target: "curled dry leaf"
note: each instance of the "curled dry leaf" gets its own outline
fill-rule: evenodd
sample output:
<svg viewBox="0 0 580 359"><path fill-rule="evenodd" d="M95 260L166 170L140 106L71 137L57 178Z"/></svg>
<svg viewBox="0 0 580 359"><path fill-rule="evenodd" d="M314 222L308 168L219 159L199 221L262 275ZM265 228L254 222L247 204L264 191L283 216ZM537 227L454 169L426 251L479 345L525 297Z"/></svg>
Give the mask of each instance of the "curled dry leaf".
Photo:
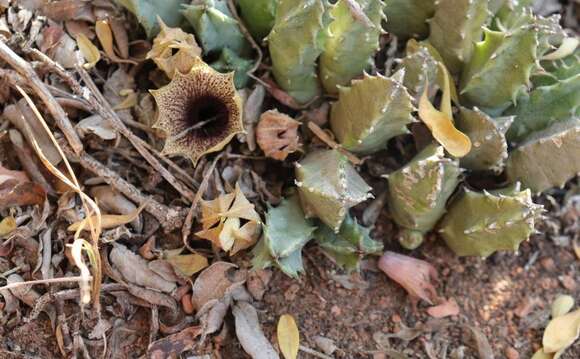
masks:
<svg viewBox="0 0 580 359"><path fill-rule="evenodd" d="M83 33L79 33L76 38L76 42L79 49L84 58L88 62L83 65L86 69L93 68L100 59L100 53L98 49Z"/></svg>
<svg viewBox="0 0 580 359"><path fill-rule="evenodd" d="M438 274L435 268L428 262L399 254L387 250L380 259L378 264L379 268L389 276L393 280L399 284L407 291L410 296L411 300L415 301L418 299L422 299L430 304L437 302L438 296L432 282L437 280Z"/></svg>
<svg viewBox="0 0 580 359"><path fill-rule="evenodd" d="M155 289L167 293L169 293L176 289L176 283L167 280L151 270L145 260L124 246L119 244L115 244L109 255L110 261L112 266L119 271L126 281L148 288Z"/></svg>
<svg viewBox="0 0 580 359"><path fill-rule="evenodd" d="M193 349L197 343L197 338L201 333L201 326L192 326L183 330L178 333L167 336L153 342L149 345L147 357L151 359L162 359L175 357L187 350Z"/></svg>
<svg viewBox="0 0 580 359"><path fill-rule="evenodd" d="M158 17L161 30L153 41L153 46L147 55L147 59L152 59L159 68L172 80L176 70L184 74L189 73L195 62L195 59L200 57L202 52L201 48L197 44L193 35L185 32L178 27L174 28L169 27Z"/></svg>
<svg viewBox="0 0 580 359"><path fill-rule="evenodd" d="M471 149L471 141L469 137L460 131L454 126L453 121L451 107L451 91L448 76L443 76L443 80L444 86L440 109L439 111L432 105L429 99L428 88L428 84L426 85L423 93L419 101L419 116L421 119L431 131L434 138L438 142L452 155L456 157L462 157L468 154ZM443 65L439 64L440 68L445 72Z"/></svg>
<svg viewBox="0 0 580 359"><path fill-rule="evenodd" d="M223 262L216 262L202 272L195 281L192 287L192 303L195 310L198 310L210 301L222 298L230 287L236 284L243 283L245 280L245 273L241 271L236 271L237 266L231 263Z"/></svg>
<svg viewBox="0 0 580 359"><path fill-rule="evenodd" d="M208 266L208 262L207 258L197 253L192 254L178 255L169 256L165 258L173 267L178 273L186 277L190 277L194 274L200 271Z"/></svg>
<svg viewBox="0 0 580 359"><path fill-rule="evenodd" d="M98 20L95 24L95 31L101 45L105 53L110 60L117 63L126 63L137 64L136 61L123 59L117 56L115 52L113 43L114 43L113 33L108 20Z"/></svg>
<svg viewBox="0 0 580 359"><path fill-rule="evenodd" d="M198 237L209 240L215 245L225 251L229 251L231 255L236 253L253 245L257 240L259 236L261 228L261 220L252 203L249 202L241 190L239 183L236 183L235 192L222 195L213 200L207 201L201 201L201 215L202 231L195 233ZM246 222L242 224L242 219Z"/></svg>
<svg viewBox="0 0 580 359"><path fill-rule="evenodd" d="M264 152L266 156L282 161L291 153L295 152L300 147L298 134L299 122L286 115L275 110L271 110L263 113L257 126L256 131L256 140L259 146Z"/></svg>
<svg viewBox="0 0 580 359"><path fill-rule="evenodd" d="M81 136L83 137L87 134L92 133L104 140L113 140L117 138L117 134L111 125L109 121L104 120L101 116L96 115L92 115L85 118L78 123L75 127Z"/></svg>
<svg viewBox="0 0 580 359"><path fill-rule="evenodd" d="M575 311L553 318L545 329L542 342L545 353L553 353L562 351L574 343L580 334L580 309L575 310Z"/></svg>
<svg viewBox="0 0 580 359"><path fill-rule="evenodd" d="M262 331L258 318L256 310L252 305L246 302L239 302L233 306L233 313L235 320L235 324L236 334L244 350L254 359L279 359L278 355Z"/></svg>
<svg viewBox="0 0 580 359"><path fill-rule="evenodd" d="M285 359L296 359L297 357L300 343L299 332L298 328L294 319L291 315L287 314L283 314L279 319L277 327L277 336L279 348Z"/></svg>
<svg viewBox="0 0 580 359"><path fill-rule="evenodd" d="M106 185L96 186L91 188L90 193L97 202L100 208L106 212L125 215L130 215L136 212L137 206L122 194L118 192L110 186ZM143 226L139 216L130 223L137 232L141 232Z"/></svg>
<svg viewBox="0 0 580 359"><path fill-rule="evenodd" d="M460 313L460 309L455 299L451 298L451 299L445 301L440 304L434 306L427 309L428 314L436 318L441 318L449 316L457 315Z"/></svg>
<svg viewBox="0 0 580 359"><path fill-rule="evenodd" d="M12 171L0 166L0 210L11 207L40 204L44 203L46 197L46 193L42 186L36 183L28 181L28 177L24 172L18 171Z"/></svg>
<svg viewBox="0 0 580 359"><path fill-rule="evenodd" d="M233 82L233 73L221 74L213 69L199 58L195 58L190 72L186 74L175 72L173 79L169 84L157 90L150 90L158 106L158 119L154 127L163 130L168 135L162 152L169 155L178 154L190 157L195 164L202 155L220 150L238 133L243 132L241 101Z"/></svg>
<svg viewBox="0 0 580 359"><path fill-rule="evenodd" d="M129 223L137 219L142 210L144 209L148 202L144 202L141 206L134 210L132 213L124 215L109 215L105 214L100 216L101 229L109 229L118 227ZM97 223L97 216L95 215L90 217L74 223L68 226L66 230L77 232L79 229L84 230L90 230L89 222Z"/></svg>
<svg viewBox="0 0 580 359"><path fill-rule="evenodd" d="M556 318L569 312L574 306L575 302L573 297L569 295L559 295L552 304L551 309L551 314L552 318Z"/></svg>

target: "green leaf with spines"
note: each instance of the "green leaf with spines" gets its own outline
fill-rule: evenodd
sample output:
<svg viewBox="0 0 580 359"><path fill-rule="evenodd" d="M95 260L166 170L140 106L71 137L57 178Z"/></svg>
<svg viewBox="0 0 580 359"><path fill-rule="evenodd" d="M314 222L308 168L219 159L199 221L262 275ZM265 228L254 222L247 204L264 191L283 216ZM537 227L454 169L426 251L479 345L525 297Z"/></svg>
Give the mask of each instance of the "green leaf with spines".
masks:
<svg viewBox="0 0 580 359"><path fill-rule="evenodd" d="M240 89L246 86L249 79L247 72L253 67L254 63L252 60L246 59L239 56L234 52L228 48L224 48L221 53L219 58L214 62L209 65L217 71L222 73L235 72L234 77L235 88Z"/></svg>
<svg viewBox="0 0 580 359"><path fill-rule="evenodd" d="M530 20L533 16L532 10L533 0L504 0L502 6L495 12L495 16L492 21L492 29L500 31L508 31L523 25L523 24L530 23ZM492 7L496 7L495 3Z"/></svg>
<svg viewBox="0 0 580 359"><path fill-rule="evenodd" d="M320 247L329 255L334 258L337 264L349 271L359 270L360 259L369 254L382 254L383 248L382 243L373 240L370 236L370 228L366 228L359 225L355 219L348 215L344 220L337 234L334 230L325 225L319 226L315 233L315 238Z"/></svg>
<svg viewBox="0 0 580 359"><path fill-rule="evenodd" d="M148 38L152 38L161 30L157 19L158 15L168 27L178 27L180 24L182 19L182 15L179 11L181 4L185 4L186 0L166 0L162 1L152 0L114 0L135 15L138 21L144 28Z"/></svg>
<svg viewBox="0 0 580 359"><path fill-rule="evenodd" d="M199 0L189 5L184 5L182 12L186 20L190 23L194 30L196 37L203 49L205 54L221 52L224 48L228 48L240 56L248 55L250 47L249 44L240 30L238 23L229 11L226 0Z"/></svg>
<svg viewBox="0 0 580 359"><path fill-rule="evenodd" d="M332 105L330 120L331 129L341 144L350 151L367 154L375 152L385 148L388 140L393 137L408 133L407 125L413 121L412 113L413 109L412 100L406 89L401 83L403 73L398 73L400 75L387 78L380 75L374 76L365 75L362 80L353 80L350 87L340 87L339 92L339 100Z"/></svg>
<svg viewBox="0 0 580 359"><path fill-rule="evenodd" d="M368 192L372 189L362 178L344 155L336 150L319 150L310 153L301 161L296 164L295 172L297 185L304 211L309 216L315 216L328 226L338 231L349 209L373 196Z"/></svg>
<svg viewBox="0 0 580 359"><path fill-rule="evenodd" d="M316 227L312 225L311 221L306 219L297 195L293 195L287 199L284 199L278 207L269 207L266 215L266 219L263 229L263 237L253 250L254 257L252 263L255 268L265 268L274 265L278 266L283 272L292 277L297 277L299 273L303 271L301 251L305 244L312 238Z"/></svg>
<svg viewBox="0 0 580 359"><path fill-rule="evenodd" d="M300 104L306 104L320 94L321 88L317 73L317 59L324 49L325 29L330 21L330 17L327 11L328 3L324 0L281 0L278 4L274 26L267 37L272 64L272 71L278 85Z"/></svg>
<svg viewBox="0 0 580 359"><path fill-rule="evenodd" d="M413 96L417 104L425 89L425 85L429 84L429 89L428 93L435 93L434 89L437 85L439 68L438 66L438 62L430 53L426 47L420 47L414 52L407 51L407 55L401 60L398 70L404 69L404 75L403 84Z"/></svg>
<svg viewBox="0 0 580 359"><path fill-rule="evenodd" d="M516 142L520 142L534 132L542 130L546 128L553 123L575 117L579 117L580 101L580 73L575 76L567 79L559 81L555 84L550 86L541 86L532 91L529 95L519 100L516 106L506 112L516 116L514 123L507 133L508 140Z"/></svg>
<svg viewBox="0 0 580 359"><path fill-rule="evenodd" d="M429 26L427 22L435 12L435 0L385 0L385 14L387 18L386 23L386 28L388 32L392 33L398 37L403 39L412 38L425 38L429 33Z"/></svg>
<svg viewBox="0 0 580 359"><path fill-rule="evenodd" d="M330 10L332 21L326 30L325 48L320 58L320 76L324 89L329 93L334 94L338 92L338 85L343 86L348 85L352 79L361 74L373 63L372 57L379 47L379 38L382 31L381 22L383 18L383 9L384 5L381 0L339 0Z"/></svg>
<svg viewBox="0 0 580 359"><path fill-rule="evenodd" d="M410 162L402 168L386 176L388 180L389 195L388 196L389 210L395 222L405 229L417 232L413 234L404 232L402 244L407 247L417 247L421 242L416 234L424 234L431 230L445 212L445 204L459 183L461 172L457 161L445 157L443 147L431 145L422 151Z"/></svg>
<svg viewBox="0 0 580 359"><path fill-rule="evenodd" d="M507 108L511 102L515 102L518 95L529 83L530 75L536 63L538 42L537 29L534 25L521 27L509 33L503 33L485 30L485 39L475 45L471 60L464 70L462 77L462 86L461 95L467 102L480 107L486 111L498 111Z"/></svg>
<svg viewBox="0 0 580 359"><path fill-rule="evenodd" d="M460 114L456 127L470 138L472 145L471 151L464 157L460 161L461 166L468 169L476 171L484 171L491 170L498 173L502 171L506 160L508 156L507 150L508 148L505 133L513 122L514 118L513 116L502 117L494 119L476 108L472 110L462 107L460 107Z"/></svg>
<svg viewBox="0 0 580 359"><path fill-rule="evenodd" d="M252 36L259 41L266 37L271 30L274 24L277 5L280 0L238 0L238 4L240 8L240 14Z"/></svg>
<svg viewBox="0 0 580 359"><path fill-rule="evenodd" d="M557 186L562 186L580 172L580 119L577 117L566 121L556 122L544 130L534 133L527 138L514 150L510 153L506 167L508 179L513 182L520 181L523 186L531 189L535 194Z"/></svg>
<svg viewBox="0 0 580 359"><path fill-rule="evenodd" d="M560 80L565 80L580 74L580 48L577 48L573 54L561 59L550 61L541 61L540 63L545 72L546 75L550 76L551 80L546 83L538 83L534 82L534 86L538 87L539 86L551 85L555 84Z"/></svg>
<svg viewBox="0 0 580 359"><path fill-rule="evenodd" d="M436 9L434 17L430 22L430 31L429 41L439 52L443 58L447 67L451 73L456 74L460 72L464 63L469 62L473 49L473 44L481 40L482 32L482 28L486 21L488 16L488 0L439 0L436 4Z"/></svg>
<svg viewBox="0 0 580 359"><path fill-rule="evenodd" d="M518 184L514 187L492 192L477 192L467 189L450 204L448 211L441 221L439 232L449 247L459 256L475 256L486 257L499 250L510 251L517 251L520 243L528 239L534 230L535 223L541 213L542 205L533 204L530 189L520 191Z"/></svg>

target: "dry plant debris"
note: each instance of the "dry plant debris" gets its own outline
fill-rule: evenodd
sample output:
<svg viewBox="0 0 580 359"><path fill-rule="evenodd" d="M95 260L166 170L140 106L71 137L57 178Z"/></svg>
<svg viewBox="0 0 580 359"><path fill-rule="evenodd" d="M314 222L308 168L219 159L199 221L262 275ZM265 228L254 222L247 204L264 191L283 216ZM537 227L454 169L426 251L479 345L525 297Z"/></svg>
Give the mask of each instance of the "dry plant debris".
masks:
<svg viewBox="0 0 580 359"><path fill-rule="evenodd" d="M479 358L509 357L560 358L579 355L580 311L574 307L580 288L577 284L579 248L580 99L579 6L572 1L492 0L57 0L0 0L0 356L71 357L236 357L296 359L303 353L320 358L382 357ZM405 309L402 293L408 292L412 311ZM510 298L512 286L524 297Z"/></svg>

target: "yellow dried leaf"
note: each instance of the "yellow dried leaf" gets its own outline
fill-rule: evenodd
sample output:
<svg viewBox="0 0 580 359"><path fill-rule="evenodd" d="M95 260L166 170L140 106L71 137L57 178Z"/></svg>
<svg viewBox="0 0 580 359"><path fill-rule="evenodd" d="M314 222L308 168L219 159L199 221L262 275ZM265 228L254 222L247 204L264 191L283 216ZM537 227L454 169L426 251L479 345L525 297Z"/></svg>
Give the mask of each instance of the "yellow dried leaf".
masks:
<svg viewBox="0 0 580 359"><path fill-rule="evenodd" d="M153 46L147 55L147 59L152 59L161 70L172 80L176 70L182 73L188 73L191 69L195 62L195 59L201 56L202 51L196 42L194 36L185 32L179 28L170 28L158 17L161 30L153 42Z"/></svg>
<svg viewBox="0 0 580 359"><path fill-rule="evenodd" d="M574 306L574 298L569 295L559 295L552 304L551 308L551 312L552 318L556 318L569 312Z"/></svg>
<svg viewBox="0 0 580 359"><path fill-rule="evenodd" d="M166 260L173 266L175 270L182 274L184 276L189 277L207 267L208 266L208 262L207 258L197 253L181 255L175 255L167 257Z"/></svg>
<svg viewBox="0 0 580 359"><path fill-rule="evenodd" d="M83 66L87 69L93 68L100 59L100 53L97 47L83 34L79 33L76 39L77 45L83 56L87 62Z"/></svg>
<svg viewBox="0 0 580 359"><path fill-rule="evenodd" d="M283 355L285 359L296 359L298 354L299 346L299 331L295 321L293 317L289 314L285 314L280 317L277 328L277 334L278 342L280 350Z"/></svg>
<svg viewBox="0 0 580 359"><path fill-rule="evenodd" d="M8 234L12 232L17 226L15 219L11 216L7 216L9 217L6 217L0 221L0 237Z"/></svg>
<svg viewBox="0 0 580 359"><path fill-rule="evenodd" d="M148 203L146 202L136 209L132 213L123 215L101 215L101 229L111 229L131 222L137 218L140 213ZM92 221L92 223L96 223L97 219L97 216L93 216L74 223L70 225L67 229L69 231L75 231L75 232L81 228L84 230L89 230L89 221Z"/></svg>
<svg viewBox="0 0 580 359"><path fill-rule="evenodd" d="M117 56L114 50L114 46L113 44L114 40L112 30L107 20L100 20L95 23L95 31L101 45L106 55L110 59L114 62L121 63L126 63L137 64L137 62L131 60L123 59Z"/></svg>
<svg viewBox="0 0 580 359"><path fill-rule="evenodd" d="M543 348L542 348L535 352L531 359L552 359L553 357L553 355L544 352Z"/></svg>
<svg viewBox="0 0 580 359"><path fill-rule="evenodd" d="M546 353L554 353L562 350L570 346L578 337L580 333L580 308L574 311L552 319L549 323L544 332L542 344Z"/></svg>
<svg viewBox="0 0 580 359"><path fill-rule="evenodd" d="M441 111L437 110L431 103L428 96L428 86L425 86L425 90L422 95L419 102L419 116L421 119L431 131L434 138L438 142L452 155L456 157L462 157L468 154L471 149L471 141L468 136L455 128L451 114L450 86L448 78L444 76L445 82L441 106Z"/></svg>
<svg viewBox="0 0 580 359"><path fill-rule="evenodd" d="M579 260L580 258L580 240L576 239L574 239L573 244L573 248L576 255Z"/></svg>

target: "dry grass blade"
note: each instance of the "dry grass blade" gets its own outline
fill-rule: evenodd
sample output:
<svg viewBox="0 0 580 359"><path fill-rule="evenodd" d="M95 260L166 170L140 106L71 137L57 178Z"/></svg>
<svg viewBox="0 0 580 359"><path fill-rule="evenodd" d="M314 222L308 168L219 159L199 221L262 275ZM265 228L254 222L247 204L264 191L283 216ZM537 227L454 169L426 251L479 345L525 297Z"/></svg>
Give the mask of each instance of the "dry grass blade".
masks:
<svg viewBox="0 0 580 359"><path fill-rule="evenodd" d="M50 162L46 157L36 142L32 141L33 147L39 157L48 170L80 196L86 214L95 213L96 217L96 223L89 221L92 242L90 246L92 254L93 269L92 296L93 302L96 310L100 311L99 296L102 274L98 244L100 233L101 224L100 211L96 203L87 195L83 192L68 160L44 119L31 99L18 85L16 87L32 109L39 122L41 123L62 158L68 172L70 179ZM84 278L79 284L82 293L87 290L86 286L90 283L89 275L80 266L81 274ZM79 240L78 236L75 236L75 241ZM83 263L81 258L79 263Z"/></svg>

